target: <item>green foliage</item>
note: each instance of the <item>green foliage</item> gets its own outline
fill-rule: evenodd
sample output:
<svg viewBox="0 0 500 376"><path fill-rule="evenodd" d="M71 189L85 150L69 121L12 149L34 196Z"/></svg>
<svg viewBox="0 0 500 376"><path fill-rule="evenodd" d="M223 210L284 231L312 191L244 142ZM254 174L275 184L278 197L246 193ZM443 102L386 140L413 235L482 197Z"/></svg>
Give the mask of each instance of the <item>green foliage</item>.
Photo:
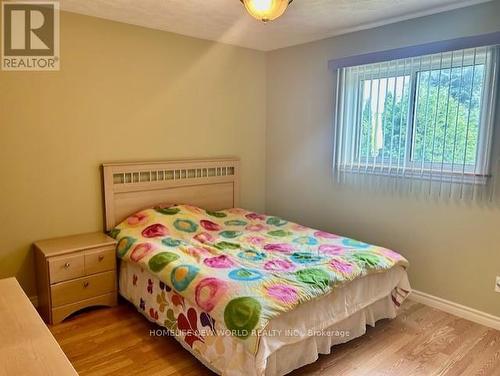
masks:
<svg viewBox="0 0 500 376"><path fill-rule="evenodd" d="M391 160L394 166L404 161L405 147L408 126L409 77L405 76L404 81L402 76L396 83L394 79L384 80L364 81L364 90L372 93L363 100L363 111L361 117L361 138L360 142L361 162L373 163L375 157L375 162L380 162L383 160ZM373 125L377 123L382 125L382 141L378 146L382 148L377 149L377 131ZM377 98L380 90L387 86L387 93L383 99L384 103L377 103ZM382 114L377 114L372 107L383 109Z"/></svg>
<svg viewBox="0 0 500 376"><path fill-rule="evenodd" d="M475 165L479 131L481 99L483 85L484 65L470 66L418 72L416 81L415 110L413 115L408 107L411 89L409 76L404 77L363 81L361 86L363 107L361 119L360 157L361 163L386 162L391 161L393 166L404 162L405 154L410 148L406 147L407 132L410 128L413 135L411 150L411 160L417 164L432 163L438 165L443 163L461 166L464 162L468 165ZM386 92L385 97L380 99L384 103L376 103L378 94ZM414 118L413 129L407 125L411 114ZM377 130L377 126L381 126L382 130Z"/></svg>

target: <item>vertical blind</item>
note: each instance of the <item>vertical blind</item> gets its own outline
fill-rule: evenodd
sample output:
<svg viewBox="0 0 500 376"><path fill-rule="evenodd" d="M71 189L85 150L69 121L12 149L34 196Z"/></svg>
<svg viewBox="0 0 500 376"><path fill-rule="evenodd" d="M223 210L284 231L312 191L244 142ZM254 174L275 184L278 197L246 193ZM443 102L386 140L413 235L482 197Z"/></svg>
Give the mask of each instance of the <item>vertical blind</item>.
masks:
<svg viewBox="0 0 500 376"><path fill-rule="evenodd" d="M482 196L493 200L494 184L494 170L498 168L496 161L491 158L493 141L494 113L498 88L498 72L499 50L497 46L491 46L445 52L338 69L335 110L335 175L338 182L372 186L402 190L432 195L465 198Z"/></svg>

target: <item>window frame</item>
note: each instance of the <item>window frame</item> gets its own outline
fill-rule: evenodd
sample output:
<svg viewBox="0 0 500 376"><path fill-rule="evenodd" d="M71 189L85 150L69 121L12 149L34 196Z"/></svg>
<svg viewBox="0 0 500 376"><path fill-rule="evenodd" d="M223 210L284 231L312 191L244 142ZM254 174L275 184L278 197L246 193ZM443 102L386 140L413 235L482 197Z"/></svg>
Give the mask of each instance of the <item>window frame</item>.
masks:
<svg viewBox="0 0 500 376"><path fill-rule="evenodd" d="M493 91L499 88L498 78L496 72L499 68L499 47L485 47L482 59L478 59L478 53L476 49L444 52L443 53L381 62L353 67L357 72L344 73L340 76L337 84L341 86L342 103L347 94L355 97L354 114L340 114L343 116L352 117L355 125L351 135L350 145L344 143L345 135L341 135L341 143L345 153L351 154L350 165L350 171L382 175L401 175L423 179L435 178L449 180L457 179L462 180L470 180L476 183L485 183L490 174L491 162L491 150L493 139L493 119L495 108L495 95ZM416 122L418 86L419 75L429 71L450 69L450 73L454 67L467 67L485 65L482 80L481 97L477 146L476 151L475 164L444 163L442 159L429 162L414 160L413 154L415 147L417 126ZM365 81L378 80L378 92L380 93L380 80L385 78L388 86L390 78L396 80L403 76L401 99L405 97L406 81L409 80L408 107L404 110L405 115L406 133L403 158L398 157L397 165L392 164L393 157L381 156L383 158L363 156L361 151L363 106L363 85ZM346 80L354 80L355 88L351 85L346 85ZM345 102L336 109L345 109ZM342 170L349 170L345 166L337 166ZM460 54L459 62L455 56L458 51ZM371 120L374 115L370 112ZM353 108L348 111L353 112Z"/></svg>

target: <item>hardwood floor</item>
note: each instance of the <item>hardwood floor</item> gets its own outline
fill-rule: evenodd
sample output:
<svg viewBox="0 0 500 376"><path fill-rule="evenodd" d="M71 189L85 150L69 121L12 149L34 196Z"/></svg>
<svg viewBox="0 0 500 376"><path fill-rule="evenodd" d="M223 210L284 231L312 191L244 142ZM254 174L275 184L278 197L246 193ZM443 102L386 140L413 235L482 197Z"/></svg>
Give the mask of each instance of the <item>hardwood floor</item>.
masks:
<svg viewBox="0 0 500 376"><path fill-rule="evenodd" d="M406 302L397 319L380 321L375 328L369 328L367 334L346 344L334 347L331 354L322 356L315 363L295 371L292 375L367 375L374 376L385 375L424 376L441 375L500 375L500 331L493 330L414 302ZM158 327L150 323L129 304L124 303L115 308L94 310L82 313L50 329L80 375L179 375L188 376L212 374L189 353L173 338L149 336L149 331Z"/></svg>

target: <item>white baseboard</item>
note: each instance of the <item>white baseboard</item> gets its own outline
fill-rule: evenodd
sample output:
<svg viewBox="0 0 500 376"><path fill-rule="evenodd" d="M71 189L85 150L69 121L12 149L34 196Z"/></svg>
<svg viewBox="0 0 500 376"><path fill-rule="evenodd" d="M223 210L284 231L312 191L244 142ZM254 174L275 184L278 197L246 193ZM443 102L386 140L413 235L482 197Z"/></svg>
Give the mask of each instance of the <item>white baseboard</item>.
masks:
<svg viewBox="0 0 500 376"><path fill-rule="evenodd" d="M36 296L32 296L30 297L29 298L29 299L35 308L38 308L38 297Z"/></svg>
<svg viewBox="0 0 500 376"><path fill-rule="evenodd" d="M441 310L445 312L468 320L500 331L500 317L495 316L472 308L425 293L415 290L413 290L409 297L410 300Z"/></svg>

